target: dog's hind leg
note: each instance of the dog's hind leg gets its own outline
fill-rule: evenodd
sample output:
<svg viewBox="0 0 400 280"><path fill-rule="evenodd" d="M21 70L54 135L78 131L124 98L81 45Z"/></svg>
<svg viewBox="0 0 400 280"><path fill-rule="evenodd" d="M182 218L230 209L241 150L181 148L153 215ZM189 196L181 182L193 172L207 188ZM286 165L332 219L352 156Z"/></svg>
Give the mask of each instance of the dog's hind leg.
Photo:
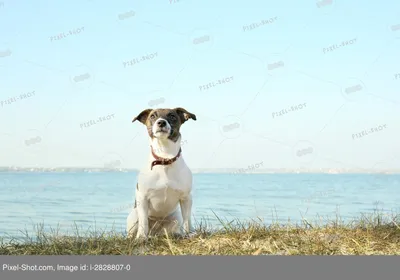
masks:
<svg viewBox="0 0 400 280"><path fill-rule="evenodd" d="M138 220L137 209L135 208L133 208L130 213L127 219L127 229L128 237L134 237L137 232L138 228Z"/></svg>

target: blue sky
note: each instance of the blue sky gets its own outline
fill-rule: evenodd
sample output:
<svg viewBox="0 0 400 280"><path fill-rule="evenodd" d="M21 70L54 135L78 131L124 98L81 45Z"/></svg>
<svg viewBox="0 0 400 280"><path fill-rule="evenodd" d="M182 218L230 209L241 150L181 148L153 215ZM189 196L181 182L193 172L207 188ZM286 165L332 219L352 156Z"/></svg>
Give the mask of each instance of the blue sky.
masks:
<svg viewBox="0 0 400 280"><path fill-rule="evenodd" d="M215 1L100 1L96 0L66 1L2 1L0 8L0 89L1 148L0 166L99 166L120 160L122 167L139 168L145 161L149 150L146 129L139 123L130 123L133 117L149 106L149 102L162 98L165 102L153 107L183 107L197 115L197 121L187 122L182 128L185 159L192 168L242 168L261 162L265 168L327 168L399 168L400 94L400 28L390 28L400 24L400 3L396 1L334 1L318 8L316 1ZM200 86L230 77L229 81L207 89ZM82 123L108 116L107 120L85 128ZM279 115L279 111L304 103L303 108ZM130 66L127 62L147 55L154 57ZM74 77L86 74L89 78L81 82L74 82ZM202 37L209 39L201 44L193 44L193 40ZM22 94L35 91L29 98L17 98ZM270 22L250 30L251 24ZM239 124L229 131L223 127L235 123ZM346 95L345 88L360 88ZM376 131L358 137L362 130ZM71 34L56 41L59 33ZM121 19L122 15L133 11L132 16ZM311 151L300 156L302 150Z"/></svg>

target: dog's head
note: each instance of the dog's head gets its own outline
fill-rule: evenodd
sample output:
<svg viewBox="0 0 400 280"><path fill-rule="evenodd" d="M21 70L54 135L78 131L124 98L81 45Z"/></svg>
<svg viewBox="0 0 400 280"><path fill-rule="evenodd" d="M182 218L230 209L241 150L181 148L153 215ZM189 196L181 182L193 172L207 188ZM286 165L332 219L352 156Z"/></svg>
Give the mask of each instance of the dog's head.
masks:
<svg viewBox="0 0 400 280"><path fill-rule="evenodd" d="M137 120L146 125L150 138L169 139L175 142L179 139L180 135L180 128L183 123L190 119L196 120L196 116L183 108L179 108L169 109L147 109L143 111L131 121L134 122Z"/></svg>

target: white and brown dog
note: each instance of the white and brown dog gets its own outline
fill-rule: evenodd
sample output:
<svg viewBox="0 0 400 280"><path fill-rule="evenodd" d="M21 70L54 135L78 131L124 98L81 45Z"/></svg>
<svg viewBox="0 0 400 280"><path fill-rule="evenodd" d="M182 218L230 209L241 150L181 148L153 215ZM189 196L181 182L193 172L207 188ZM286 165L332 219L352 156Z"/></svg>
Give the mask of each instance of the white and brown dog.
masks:
<svg viewBox="0 0 400 280"><path fill-rule="evenodd" d="M146 125L150 139L150 153L149 160L145 167L139 172L136 188L135 205L127 219L127 228L128 236L132 237L136 234L137 239L147 238L148 234L159 233L165 229L169 233L181 235L183 233L188 234L192 231L191 222L191 217L192 199L191 195L192 185L192 173L186 164L181 154L181 139L180 128L183 123L190 119L196 120L196 116L182 108L176 108L174 109L146 109L133 119L132 123L137 120ZM180 206L180 212L179 214L178 205Z"/></svg>

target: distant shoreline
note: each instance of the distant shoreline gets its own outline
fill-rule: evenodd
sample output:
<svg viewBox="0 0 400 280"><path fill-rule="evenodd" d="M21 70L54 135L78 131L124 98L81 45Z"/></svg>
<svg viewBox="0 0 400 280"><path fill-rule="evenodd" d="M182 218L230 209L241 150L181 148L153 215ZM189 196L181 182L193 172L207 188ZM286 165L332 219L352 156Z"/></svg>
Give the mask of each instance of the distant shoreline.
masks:
<svg viewBox="0 0 400 280"><path fill-rule="evenodd" d="M249 174L330 174L334 175L347 174L372 174L393 175L400 174L400 170L381 170L359 169L317 169L313 170L303 169L266 169L246 170L238 168L227 168L225 169L192 169L193 174L230 174L234 175ZM75 167L44 168L22 167L0 167L0 173L90 173L119 172L126 173L131 172L136 173L140 170L132 168L113 168L79 167L75 168Z"/></svg>

